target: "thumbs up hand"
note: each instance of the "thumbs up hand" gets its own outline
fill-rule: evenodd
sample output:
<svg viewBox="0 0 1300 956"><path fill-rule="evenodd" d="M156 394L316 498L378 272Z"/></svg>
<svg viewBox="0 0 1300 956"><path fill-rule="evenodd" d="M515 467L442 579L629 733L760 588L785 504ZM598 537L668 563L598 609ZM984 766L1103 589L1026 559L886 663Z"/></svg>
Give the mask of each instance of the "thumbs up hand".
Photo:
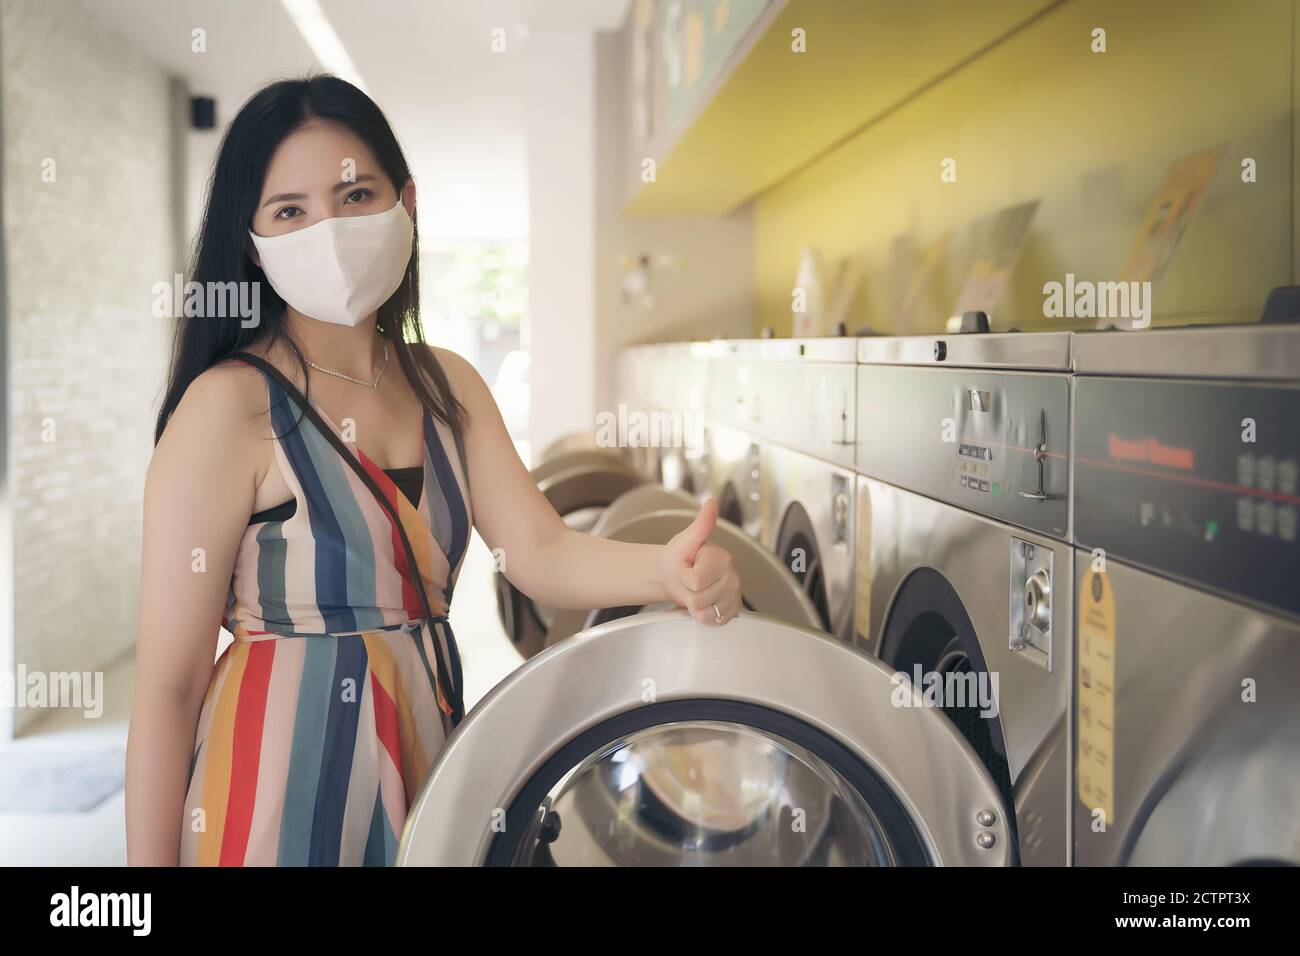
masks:
<svg viewBox="0 0 1300 956"><path fill-rule="evenodd" d="M703 505L691 525L676 535L664 546L661 558L662 580L671 600L688 611L699 623L720 624L732 619L742 608L740 581L732 556L724 549L707 541L717 522L718 508L716 501L710 498Z"/></svg>

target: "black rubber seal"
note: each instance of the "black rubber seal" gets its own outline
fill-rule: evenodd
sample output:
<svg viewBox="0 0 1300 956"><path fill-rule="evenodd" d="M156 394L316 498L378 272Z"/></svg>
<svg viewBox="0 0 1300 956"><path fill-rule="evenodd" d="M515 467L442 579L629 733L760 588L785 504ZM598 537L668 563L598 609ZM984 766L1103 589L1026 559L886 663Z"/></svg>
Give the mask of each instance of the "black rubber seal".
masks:
<svg viewBox="0 0 1300 956"><path fill-rule="evenodd" d="M904 581L891 606L882 631L878 655L884 663L911 676L915 664L927 672L935 669L939 656L954 639L965 654L973 671L988 674L988 667L972 621L957 592L946 578L933 568L923 567L912 572ZM994 753L986 756L980 742L963 733L984 761L1008 808L1015 807L1014 793L1006 757L1007 752L1000 714L979 718ZM939 618L945 626L941 633L922 626L927 618ZM1014 815L1008 814L1012 832L1016 830Z"/></svg>
<svg viewBox="0 0 1300 956"><path fill-rule="evenodd" d="M738 527L743 527L744 517L739 496L732 482L726 482L718 497L719 503L719 519L731 522Z"/></svg>
<svg viewBox="0 0 1300 956"><path fill-rule="evenodd" d="M822 630L834 634L830 617L829 596L825 579L825 573L817 537L810 516L803 505L796 501L789 505L782 522L777 540L776 556L797 578L816 609ZM795 548L803 549L805 553L805 570L800 572L793 569L791 558Z"/></svg>

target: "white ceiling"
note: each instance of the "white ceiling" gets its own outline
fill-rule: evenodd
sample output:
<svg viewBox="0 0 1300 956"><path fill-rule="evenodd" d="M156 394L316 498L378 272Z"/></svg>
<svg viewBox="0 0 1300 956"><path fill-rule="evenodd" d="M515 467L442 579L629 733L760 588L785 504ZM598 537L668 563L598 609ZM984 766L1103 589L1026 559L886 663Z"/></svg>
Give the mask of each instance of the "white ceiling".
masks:
<svg viewBox="0 0 1300 956"><path fill-rule="evenodd" d="M524 52L530 30L612 30L622 24L630 0L344 0L320 0L321 6L372 95L389 116L411 162L420 198L420 229L424 237L485 238L527 235L526 145L522 101L527 80ZM271 80L321 67L281 4L272 0L82 0L88 12L146 56L188 81L192 92L216 97L219 127L224 125L252 91ZM192 139L191 187L198 190L218 134L193 134ZM191 53L191 33L196 27L206 31L207 52ZM505 30L506 53L494 53L489 45L495 28Z"/></svg>

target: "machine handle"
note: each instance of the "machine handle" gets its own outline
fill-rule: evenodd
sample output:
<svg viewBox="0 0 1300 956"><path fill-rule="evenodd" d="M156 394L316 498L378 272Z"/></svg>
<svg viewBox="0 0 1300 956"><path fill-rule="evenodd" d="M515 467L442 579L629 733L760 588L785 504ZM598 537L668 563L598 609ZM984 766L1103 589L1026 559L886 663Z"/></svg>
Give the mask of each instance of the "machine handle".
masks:
<svg viewBox="0 0 1300 956"><path fill-rule="evenodd" d="M1035 446L1033 454L1038 468L1038 477L1037 490L1033 492L1020 491L1019 496L1026 499L1037 501L1045 501L1049 499L1049 495L1045 492L1044 485L1045 478L1044 469L1044 462L1047 448L1046 439L1046 414L1044 408L1040 413L1040 432L1038 444Z"/></svg>

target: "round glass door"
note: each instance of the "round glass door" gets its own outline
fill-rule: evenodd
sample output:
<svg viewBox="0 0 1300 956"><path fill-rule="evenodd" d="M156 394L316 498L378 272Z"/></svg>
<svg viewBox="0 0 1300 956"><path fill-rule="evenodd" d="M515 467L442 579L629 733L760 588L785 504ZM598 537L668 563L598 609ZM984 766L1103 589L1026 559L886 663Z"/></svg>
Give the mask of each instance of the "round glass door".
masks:
<svg viewBox="0 0 1300 956"><path fill-rule="evenodd" d="M712 721L690 721L659 726L628 735L596 751L557 783L545 797L515 851L515 865L568 866L707 866L894 865L898 858L877 817L854 788L822 759L788 740L748 726Z"/></svg>
<svg viewBox="0 0 1300 956"><path fill-rule="evenodd" d="M574 739L542 767L511 805L505 830L492 842L489 863L518 866L889 866L925 863L928 855L892 790L839 743L800 720L746 702L719 700L694 700L651 705L622 714Z"/></svg>

